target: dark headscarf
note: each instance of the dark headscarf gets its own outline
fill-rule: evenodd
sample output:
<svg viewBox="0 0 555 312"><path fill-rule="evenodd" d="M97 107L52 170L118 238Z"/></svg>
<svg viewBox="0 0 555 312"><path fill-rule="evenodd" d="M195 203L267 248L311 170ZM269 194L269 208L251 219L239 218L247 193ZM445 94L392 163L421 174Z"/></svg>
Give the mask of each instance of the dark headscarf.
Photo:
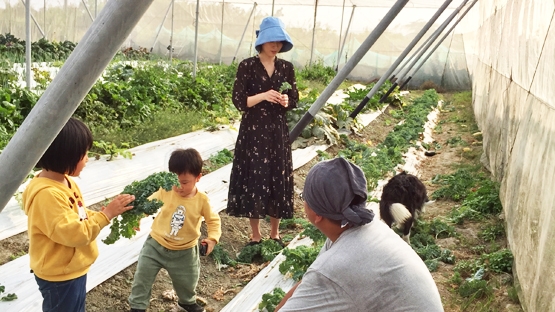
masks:
<svg viewBox="0 0 555 312"><path fill-rule="evenodd" d="M366 208L367 190L367 186L366 179L363 172L358 166L353 164L342 158L336 158L331 160L321 162L312 167L306 178L303 193L303 198L311 209L318 215L334 220L340 220L342 226L349 224L356 226L364 225L372 221L374 214L372 210Z"/></svg>

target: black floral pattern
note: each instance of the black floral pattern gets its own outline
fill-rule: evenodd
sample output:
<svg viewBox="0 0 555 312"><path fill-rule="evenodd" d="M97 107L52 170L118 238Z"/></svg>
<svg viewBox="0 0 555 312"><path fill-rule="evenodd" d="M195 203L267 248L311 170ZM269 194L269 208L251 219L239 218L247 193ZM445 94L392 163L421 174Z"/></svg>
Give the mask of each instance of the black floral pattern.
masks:
<svg viewBox="0 0 555 312"><path fill-rule="evenodd" d="M268 215L275 218L293 218L293 170L291 148L286 117L286 111L297 106L298 96L293 65L287 61L276 58L274 73L269 76L258 55L244 60L239 64L233 91L233 104L243 113L235 149L234 159L231 174L228 198L227 213L232 216L254 218L261 219ZM260 102L252 107L247 108L247 97L255 95L273 89L278 91L285 80L293 87L283 93L288 93L289 101L287 108L267 101Z"/></svg>

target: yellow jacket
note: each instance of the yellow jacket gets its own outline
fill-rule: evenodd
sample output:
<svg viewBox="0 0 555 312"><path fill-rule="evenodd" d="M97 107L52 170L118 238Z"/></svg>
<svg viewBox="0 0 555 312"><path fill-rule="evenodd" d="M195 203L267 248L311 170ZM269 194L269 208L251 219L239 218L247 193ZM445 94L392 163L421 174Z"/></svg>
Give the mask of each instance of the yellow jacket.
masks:
<svg viewBox="0 0 555 312"><path fill-rule="evenodd" d="M208 239L218 242L221 235L221 223L219 215L213 211L209 203L209 199L205 193L198 191L192 198L185 198L173 191L166 191L161 189L149 197L149 199L160 199L164 204L156 216L153 222L150 235L160 244L166 248L172 250L182 250L191 248L196 245L201 234L200 230L203 217L207 226Z"/></svg>
<svg viewBox="0 0 555 312"><path fill-rule="evenodd" d="M70 177L66 175L69 186L47 178L35 177L29 184L23 193L22 199L25 213L28 217L28 233L30 244L29 248L30 264L31 268L39 278L49 281L63 281L73 279L85 275L98 255L98 249L95 241L101 229L110 223L109 218L103 213L86 209L80 189Z"/></svg>

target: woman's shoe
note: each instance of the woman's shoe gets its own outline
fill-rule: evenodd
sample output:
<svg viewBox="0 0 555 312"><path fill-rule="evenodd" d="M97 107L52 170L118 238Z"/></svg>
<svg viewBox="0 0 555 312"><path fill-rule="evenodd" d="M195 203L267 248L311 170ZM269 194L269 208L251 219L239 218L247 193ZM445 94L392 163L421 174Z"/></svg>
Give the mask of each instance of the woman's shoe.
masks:
<svg viewBox="0 0 555 312"><path fill-rule="evenodd" d="M270 238L275 241L283 248L285 248L286 245L285 244L282 240L281 237L277 237L279 238Z"/></svg>
<svg viewBox="0 0 555 312"><path fill-rule="evenodd" d="M261 241L249 241L251 242L247 243L245 247L248 246L252 246L260 244Z"/></svg>

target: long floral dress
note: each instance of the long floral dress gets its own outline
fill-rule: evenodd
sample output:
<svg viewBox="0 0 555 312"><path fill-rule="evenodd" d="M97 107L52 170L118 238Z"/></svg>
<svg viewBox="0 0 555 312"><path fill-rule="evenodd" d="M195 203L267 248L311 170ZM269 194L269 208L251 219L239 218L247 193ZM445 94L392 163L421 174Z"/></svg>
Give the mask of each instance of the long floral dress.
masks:
<svg viewBox="0 0 555 312"><path fill-rule="evenodd" d="M297 106L298 96L293 65L287 61L276 58L274 71L271 78L257 55L244 60L239 64L233 90L233 102L237 109L243 112L234 154L233 166L231 172L228 198L227 213L232 216L263 219L267 215L276 218L293 218L293 189L294 185L291 146L289 139L289 131L286 118L286 111ZM273 89L278 91L285 80L293 87L284 92L288 94L289 100L287 108L267 101L260 102L252 107L247 107L247 97L255 95Z"/></svg>

